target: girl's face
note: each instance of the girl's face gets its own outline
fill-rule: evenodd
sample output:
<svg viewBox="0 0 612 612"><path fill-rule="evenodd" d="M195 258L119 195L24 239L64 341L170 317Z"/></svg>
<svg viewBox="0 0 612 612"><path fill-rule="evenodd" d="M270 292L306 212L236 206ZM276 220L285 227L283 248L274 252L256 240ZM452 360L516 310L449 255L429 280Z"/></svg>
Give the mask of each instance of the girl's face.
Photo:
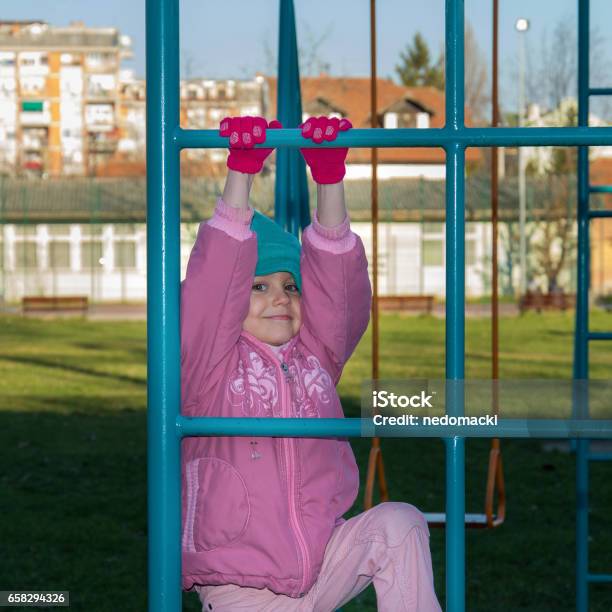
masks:
<svg viewBox="0 0 612 612"><path fill-rule="evenodd" d="M277 272L272 274L261 276L255 276L252 287L249 312L243 323L243 329L262 341L275 346L282 345L298 333L301 323L300 295L292 275L287 272Z"/></svg>

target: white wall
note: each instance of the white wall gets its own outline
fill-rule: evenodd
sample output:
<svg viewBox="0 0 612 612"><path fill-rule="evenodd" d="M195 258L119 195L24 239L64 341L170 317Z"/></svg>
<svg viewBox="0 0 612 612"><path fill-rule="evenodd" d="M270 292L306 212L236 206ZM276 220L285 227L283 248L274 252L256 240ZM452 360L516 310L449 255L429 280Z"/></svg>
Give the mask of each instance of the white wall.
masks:
<svg viewBox="0 0 612 612"><path fill-rule="evenodd" d="M90 239L88 225L72 225L66 236L53 238L45 225L37 226L34 235L26 237L37 243L38 265L36 269L17 269L15 255L21 239L16 234L16 227L12 225L2 226L4 254L4 270L0 278L0 293L10 302L19 301L23 295L86 295L95 301L110 301L125 300L144 301L146 297L146 233L144 224L138 224L131 233L120 236L113 225L104 225L100 235L95 238L101 240L103 264L92 271L81 264L81 243ZM432 240L440 243L440 248L444 253L444 224L379 223L379 295L415 294L424 293L444 297L445 285L445 271L443 258L440 265L423 265L424 240ZM466 295L479 296L488 291L487 281L489 277L491 230L489 223L470 223L467 227L466 241L471 241L474 249L474 262L466 264ZM70 242L70 266L66 269L53 270L49 264L49 242L54 239ZM136 248L136 262L133 268L123 270L116 265L114 244L119 240L134 241ZM187 262L196 236L197 224L183 224L181 230L181 278L184 278ZM352 222L351 227L362 239L371 263L372 225L366 222ZM504 253L500 250L500 257L503 262Z"/></svg>

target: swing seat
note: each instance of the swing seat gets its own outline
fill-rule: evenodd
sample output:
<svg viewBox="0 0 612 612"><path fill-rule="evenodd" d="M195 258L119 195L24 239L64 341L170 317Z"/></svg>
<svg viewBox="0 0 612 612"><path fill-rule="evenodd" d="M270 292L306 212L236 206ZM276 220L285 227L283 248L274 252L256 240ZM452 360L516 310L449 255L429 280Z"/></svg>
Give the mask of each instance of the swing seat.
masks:
<svg viewBox="0 0 612 612"><path fill-rule="evenodd" d="M465 527L470 528L483 529L496 526L502 522L494 514L490 525L486 514L470 513L465 513ZM429 526L435 528L442 528L446 526L446 513L423 513Z"/></svg>

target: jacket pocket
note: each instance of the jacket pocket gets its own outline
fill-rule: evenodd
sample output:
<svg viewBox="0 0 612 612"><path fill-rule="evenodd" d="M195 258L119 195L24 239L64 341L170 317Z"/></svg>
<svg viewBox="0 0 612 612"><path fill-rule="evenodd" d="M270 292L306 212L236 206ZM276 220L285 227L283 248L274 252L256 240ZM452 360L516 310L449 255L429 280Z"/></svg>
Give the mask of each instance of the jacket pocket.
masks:
<svg viewBox="0 0 612 612"><path fill-rule="evenodd" d="M190 552L209 551L238 542L246 530L250 515L250 501L245 483L239 472L228 462L212 457L205 457L190 461L185 465L186 491L185 522L183 532L183 550Z"/></svg>

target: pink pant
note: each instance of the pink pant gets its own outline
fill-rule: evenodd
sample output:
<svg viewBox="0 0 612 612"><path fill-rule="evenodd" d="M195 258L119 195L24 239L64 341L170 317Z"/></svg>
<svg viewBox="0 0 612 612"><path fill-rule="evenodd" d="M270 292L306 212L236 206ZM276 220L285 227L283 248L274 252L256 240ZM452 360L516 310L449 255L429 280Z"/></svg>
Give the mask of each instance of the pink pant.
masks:
<svg viewBox="0 0 612 612"><path fill-rule="evenodd" d="M267 590L232 585L196 587L203 604L203 612L230 612L240 611L269 612L332 612L355 597L371 583L375 586L378 611L383 612L442 612L434 591L432 566L429 545L429 531L424 517L414 506L403 503L390 502L381 504L348 520L334 530L326 549L322 567L317 580L309 592L301 598L293 598Z"/></svg>

